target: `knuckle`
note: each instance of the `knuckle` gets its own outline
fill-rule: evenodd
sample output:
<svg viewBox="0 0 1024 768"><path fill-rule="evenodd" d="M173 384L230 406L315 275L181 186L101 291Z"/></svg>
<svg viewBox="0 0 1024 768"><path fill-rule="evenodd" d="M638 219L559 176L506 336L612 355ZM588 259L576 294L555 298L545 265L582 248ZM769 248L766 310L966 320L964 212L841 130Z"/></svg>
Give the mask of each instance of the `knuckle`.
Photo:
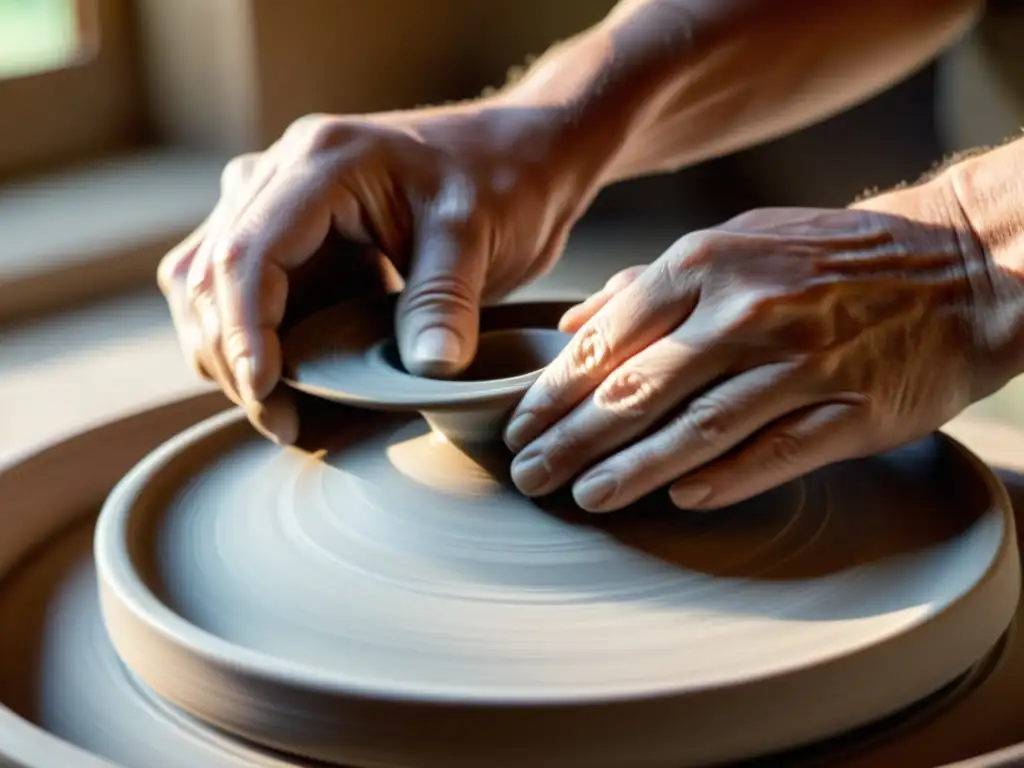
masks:
<svg viewBox="0 0 1024 768"><path fill-rule="evenodd" d="M417 313L437 309L448 311L455 309L469 313L476 312L478 291L468 279L453 273L427 278L407 287L402 296L403 312Z"/></svg>
<svg viewBox="0 0 1024 768"><path fill-rule="evenodd" d="M250 251L249 244L245 239L236 236L224 239L216 245L212 252L211 257L214 269L221 273L234 276L239 274L246 262Z"/></svg>
<svg viewBox="0 0 1024 768"><path fill-rule="evenodd" d="M331 150L344 140L346 133L336 122L325 120L320 122L306 132L304 143L307 151L312 154L316 154Z"/></svg>
<svg viewBox="0 0 1024 768"><path fill-rule="evenodd" d="M694 401L689 408L683 418L684 430L687 434L688 438L704 444L714 444L720 441L728 435L730 428L731 415L726 407L719 402L708 397L703 397Z"/></svg>
<svg viewBox="0 0 1024 768"><path fill-rule="evenodd" d="M187 279L189 270L189 261L181 251L176 249L165 256L160 262L157 269L157 283L163 294L168 295L180 288Z"/></svg>
<svg viewBox="0 0 1024 768"><path fill-rule="evenodd" d="M309 133L318 129L328 119L326 115L322 113L309 113L298 118L292 121L285 131L283 137L286 141L290 141L298 139L305 139Z"/></svg>
<svg viewBox="0 0 1024 768"><path fill-rule="evenodd" d="M468 177L461 173L454 172L446 175L435 197L430 205L431 212L439 223L451 226L465 225L470 219L477 201L477 192L473 183Z"/></svg>
<svg viewBox="0 0 1024 768"><path fill-rule="evenodd" d="M361 125L350 120L334 117L318 116L309 123L303 130L299 144L303 153L308 156L313 156L331 153L341 147L346 147L362 137L364 146L372 146L371 137L372 132L366 130L366 126Z"/></svg>
<svg viewBox="0 0 1024 768"><path fill-rule="evenodd" d="M649 376L638 370L618 370L610 375L598 388L595 394L595 403L600 407L621 416L630 417L641 417L646 413L654 391L654 386Z"/></svg>
<svg viewBox="0 0 1024 768"><path fill-rule="evenodd" d="M188 301L193 305L198 306L211 301L212 279L209 269L204 265L194 265L189 271L186 283L186 296Z"/></svg>
<svg viewBox="0 0 1024 768"><path fill-rule="evenodd" d="M665 261L673 277L683 273L709 266L712 262L716 249L717 233L713 230L696 230L685 235L675 242L667 251Z"/></svg>
<svg viewBox="0 0 1024 768"><path fill-rule="evenodd" d="M608 366L611 356L611 348L608 342L606 333L598 323L592 321L578 333L570 344L568 358L573 374L585 376L600 375Z"/></svg>
<svg viewBox="0 0 1024 768"><path fill-rule="evenodd" d="M641 275L647 269L647 265L638 265L621 270L613 275L606 283L604 287L604 291L616 292L620 291L638 279Z"/></svg>
<svg viewBox="0 0 1024 768"><path fill-rule="evenodd" d="M790 430L784 430L777 433L770 438L767 445L768 461L777 466L786 466L795 463L800 457L803 445L803 440Z"/></svg>
<svg viewBox="0 0 1024 768"><path fill-rule="evenodd" d="M558 473L573 469L573 462L578 460L585 448L580 436L576 431L561 424L557 424L550 429L548 434L545 438L545 445L543 451L546 463L552 472Z"/></svg>
<svg viewBox="0 0 1024 768"><path fill-rule="evenodd" d="M222 336L222 346L226 359L232 363L244 357L251 356L253 351L248 334L240 327L233 327L226 330Z"/></svg>
<svg viewBox="0 0 1024 768"><path fill-rule="evenodd" d="M819 388L834 386L843 386L845 377L844 356L841 350L827 349L822 352L794 356L795 375Z"/></svg>
<svg viewBox="0 0 1024 768"><path fill-rule="evenodd" d="M250 153L237 156L228 161L221 173L220 182L222 193L227 192L246 180L251 173L253 167L258 157L257 153Z"/></svg>

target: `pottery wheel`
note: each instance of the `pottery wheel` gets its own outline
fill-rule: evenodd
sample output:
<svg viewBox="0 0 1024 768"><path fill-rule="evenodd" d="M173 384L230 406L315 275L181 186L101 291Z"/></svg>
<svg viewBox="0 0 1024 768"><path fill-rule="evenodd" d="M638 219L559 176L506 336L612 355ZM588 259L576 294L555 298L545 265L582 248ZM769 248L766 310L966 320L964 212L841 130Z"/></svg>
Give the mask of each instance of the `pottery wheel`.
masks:
<svg viewBox="0 0 1024 768"><path fill-rule="evenodd" d="M262 439L235 412L213 418L170 440L137 466L109 497L96 533L103 616L124 663L168 702L225 731L287 752L352 766L563 765L693 765L745 758L828 737L885 716L939 689L980 659L1004 632L1018 604L1019 569L1011 511L977 460L940 435L884 456L833 466L735 508L705 515L685 514L654 498L614 516L588 516L560 498L534 502L517 494L502 476L507 455L469 455L430 433L420 417L337 408L301 448L283 450Z"/></svg>
<svg viewBox="0 0 1024 768"><path fill-rule="evenodd" d="M263 750L209 728L173 708L128 671L113 648L100 613L92 554L92 533L95 509L114 483L156 445L223 407L220 396L208 395L157 408L83 434L0 471L0 592L0 764L28 768L182 768L255 768L311 766L308 762ZM929 699L863 731L767 761L769 766L827 766L831 768L932 768L986 753L956 768L1006 768L1024 757L1024 748L1008 746L1024 739L1021 694L1024 689L1024 642L1012 629L990 654L979 657L969 673ZM941 468L940 477L927 484L943 495L953 486L967 490L973 509L1008 508L1005 494L991 475L954 442L939 438L918 446L912 464L927 478L929 465ZM888 687L902 669L894 665L878 678L858 681L857 687ZM227 415L215 421L244 442L252 438ZM818 698L817 707L855 687L848 685ZM798 721L807 714L780 701L790 720ZM598 726L635 727L597 715ZM906 453L883 459L901 471ZM540 750L524 740L524 753ZM639 756L632 764L652 764ZM438 761L413 760L418 766Z"/></svg>

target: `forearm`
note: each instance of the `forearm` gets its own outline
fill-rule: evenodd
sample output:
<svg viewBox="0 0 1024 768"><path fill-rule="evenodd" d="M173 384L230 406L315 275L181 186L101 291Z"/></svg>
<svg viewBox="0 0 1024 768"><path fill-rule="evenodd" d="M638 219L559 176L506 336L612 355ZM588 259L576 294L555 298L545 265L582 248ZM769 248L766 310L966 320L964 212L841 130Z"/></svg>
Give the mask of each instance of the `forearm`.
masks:
<svg viewBox="0 0 1024 768"><path fill-rule="evenodd" d="M679 168L777 137L827 117L887 87L926 62L967 28L981 4L978 0L859 0L855 2L809 2L805 0L624 0L602 23L550 51L501 97L507 103L557 105L575 134L578 151L603 156L602 183Z"/></svg>

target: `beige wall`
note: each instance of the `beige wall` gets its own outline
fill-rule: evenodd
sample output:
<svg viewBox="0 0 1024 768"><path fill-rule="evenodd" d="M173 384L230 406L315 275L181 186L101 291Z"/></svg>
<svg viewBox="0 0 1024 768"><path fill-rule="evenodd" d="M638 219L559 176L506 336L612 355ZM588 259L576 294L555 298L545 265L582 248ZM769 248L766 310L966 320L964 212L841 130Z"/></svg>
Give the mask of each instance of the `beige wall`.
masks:
<svg viewBox="0 0 1024 768"><path fill-rule="evenodd" d="M357 113L415 106L473 96L487 86L501 85L511 67L597 21L614 5L614 0L357 0L136 0L139 4L142 63L148 89L148 107L155 137L161 141L208 149L236 152L266 146L297 118L312 112Z"/></svg>
<svg viewBox="0 0 1024 768"><path fill-rule="evenodd" d="M989 9L981 24L944 57L939 66L936 92L937 124L947 151L957 151L974 147L993 145L1020 134L1024 121L1024 12Z"/></svg>
<svg viewBox="0 0 1024 768"><path fill-rule="evenodd" d="M295 118L311 112L356 113L407 107L476 95L486 85L501 85L510 66L521 63L527 54L540 52L554 41L570 35L600 19L615 2L611 0L503 0L484 2L477 0L305 0L253 0L261 98L260 117L264 141L272 140Z"/></svg>
<svg viewBox="0 0 1024 768"><path fill-rule="evenodd" d="M237 152L253 147L258 139L258 111L251 0L134 0L138 5L141 61L139 65L147 85L147 102L153 137L157 142L207 149Z"/></svg>

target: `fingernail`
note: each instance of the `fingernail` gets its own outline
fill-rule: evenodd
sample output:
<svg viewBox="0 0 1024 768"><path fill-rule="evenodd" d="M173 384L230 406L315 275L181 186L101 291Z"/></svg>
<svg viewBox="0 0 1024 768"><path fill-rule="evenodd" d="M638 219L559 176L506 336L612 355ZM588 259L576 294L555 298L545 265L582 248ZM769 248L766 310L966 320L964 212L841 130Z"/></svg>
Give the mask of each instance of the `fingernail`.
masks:
<svg viewBox="0 0 1024 768"><path fill-rule="evenodd" d="M235 361L234 367L234 372L239 395L244 403L250 406L254 405L258 402L255 392L255 375L254 362L251 356L244 356Z"/></svg>
<svg viewBox="0 0 1024 768"><path fill-rule="evenodd" d="M682 484L672 487L669 492L670 497L675 505L685 509L686 508L697 506L708 499L712 492L711 486L704 483L697 483L695 484Z"/></svg>
<svg viewBox="0 0 1024 768"><path fill-rule="evenodd" d="M543 457L537 456L514 461L511 468L512 480L522 493L529 495L540 493L549 480L550 474Z"/></svg>
<svg viewBox="0 0 1024 768"><path fill-rule="evenodd" d="M612 475L606 472L602 472L582 479L576 483L573 489L573 496L578 505L584 509L593 512L598 511L613 499L618 489L618 483Z"/></svg>
<svg viewBox="0 0 1024 768"><path fill-rule="evenodd" d="M508 448L514 452L521 449L536 436L539 423L538 419L531 413L526 412L516 416L506 428L505 437L505 442Z"/></svg>
<svg viewBox="0 0 1024 768"><path fill-rule="evenodd" d="M430 369L437 368L443 373L459 365L462 361L462 341L458 335L449 329L440 327L433 327L422 331L417 338L413 350L413 357L418 364L425 365Z"/></svg>

